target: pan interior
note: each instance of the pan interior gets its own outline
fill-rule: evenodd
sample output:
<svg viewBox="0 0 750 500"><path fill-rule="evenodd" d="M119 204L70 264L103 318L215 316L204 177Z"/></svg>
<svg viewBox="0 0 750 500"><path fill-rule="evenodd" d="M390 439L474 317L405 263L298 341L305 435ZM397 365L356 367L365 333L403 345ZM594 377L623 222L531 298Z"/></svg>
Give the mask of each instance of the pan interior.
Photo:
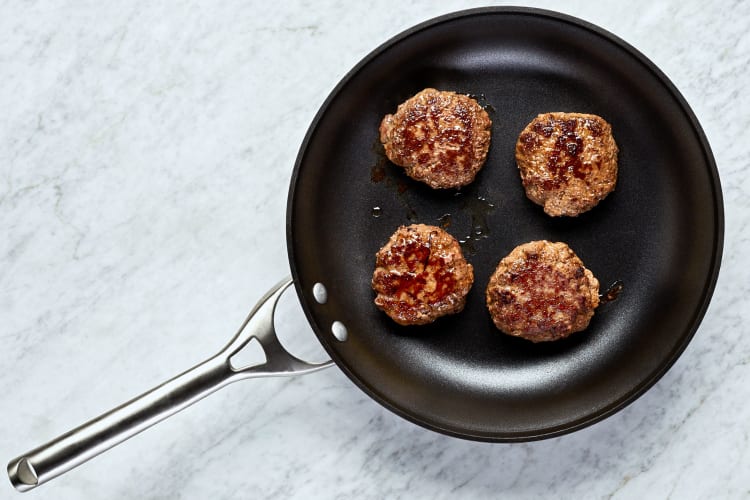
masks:
<svg viewBox="0 0 750 500"><path fill-rule="evenodd" d="M665 77L641 56L605 32L566 17L528 10L486 9L441 19L406 32L372 53L341 82L318 114L300 151L291 186L288 216L288 243L292 270L302 304L322 344L349 377L375 399L413 422L453 435L484 440L527 440L566 432L600 419L633 400L660 377L682 351L703 317L718 271L723 227L720 189L710 150L690 110ZM485 308L484 289L498 261L517 245L535 239L567 242L604 286L621 279L625 287L617 300L599 308L587 330L562 341L540 345L502 335L493 325ZM539 113L551 111L596 113L610 122L620 150L618 188L594 209L576 218L551 218L524 196L513 152L519 132ZM402 102L427 86L474 95L489 111L492 122L492 142L486 164L473 184L461 190L436 191L403 175L403 171L386 160L378 140L378 123ZM376 252L400 224L447 224L447 232L464 241L465 256L475 267L475 282L463 312L422 327L399 327L374 306L370 284ZM324 283L329 296L325 305L314 301L312 290L317 282ZM346 325L348 340L338 342L330 332L334 320Z"/></svg>

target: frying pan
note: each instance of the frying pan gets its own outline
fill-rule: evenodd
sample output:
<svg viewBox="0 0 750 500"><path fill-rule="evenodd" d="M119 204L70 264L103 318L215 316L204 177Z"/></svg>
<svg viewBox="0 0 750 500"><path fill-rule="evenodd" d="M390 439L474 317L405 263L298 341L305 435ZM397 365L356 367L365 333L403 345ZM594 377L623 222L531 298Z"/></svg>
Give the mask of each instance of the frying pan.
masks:
<svg viewBox="0 0 750 500"><path fill-rule="evenodd" d="M272 332L275 303L291 281L281 282L260 301L230 343L215 356L140 397L16 459L7 466L12 483L20 490L30 489L62 473L233 381L251 377L305 373L336 364L368 395L402 417L430 429L461 438L506 442L547 438L580 429L618 411L653 385L677 359L696 331L708 305L718 275L723 241L723 207L717 170L707 141L689 106L664 74L640 53L610 33L578 19L546 11L521 8L483 8L446 15L409 29L376 49L347 74L323 104L304 139L292 175L287 208L287 244L294 286L308 321L333 362L312 365L287 354ZM600 306L587 330L555 343L535 344L497 332L484 306L484 288L499 259L517 245L537 238L567 242L603 284L619 280L625 287L617 300ZM621 153L617 190L589 212L575 218L551 218L525 198L513 157L517 135L538 112L571 111L598 114L611 123ZM493 118L492 143L486 163L473 184L461 190L436 191L405 177L400 169L387 162L378 141L378 122L401 102L427 86L473 95ZM477 277L463 312L422 327L399 327L374 307L370 282L375 253L398 226L412 222L442 225L460 240ZM230 358L254 339L263 347L268 362L259 366L235 367Z"/></svg>

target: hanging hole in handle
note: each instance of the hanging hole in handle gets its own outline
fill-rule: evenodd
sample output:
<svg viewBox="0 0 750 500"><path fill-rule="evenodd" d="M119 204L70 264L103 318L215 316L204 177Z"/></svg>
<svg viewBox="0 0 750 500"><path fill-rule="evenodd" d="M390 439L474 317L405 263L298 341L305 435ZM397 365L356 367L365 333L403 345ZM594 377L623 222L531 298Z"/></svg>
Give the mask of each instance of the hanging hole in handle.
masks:
<svg viewBox="0 0 750 500"><path fill-rule="evenodd" d="M321 345L307 320L292 286L279 298L274 315L274 325L279 341L286 350L297 358L313 363L321 363L329 360L330 358Z"/></svg>
<svg viewBox="0 0 750 500"><path fill-rule="evenodd" d="M236 353L228 359L232 370L238 371L255 366L265 364L267 360L264 349L257 338L253 337L249 342Z"/></svg>

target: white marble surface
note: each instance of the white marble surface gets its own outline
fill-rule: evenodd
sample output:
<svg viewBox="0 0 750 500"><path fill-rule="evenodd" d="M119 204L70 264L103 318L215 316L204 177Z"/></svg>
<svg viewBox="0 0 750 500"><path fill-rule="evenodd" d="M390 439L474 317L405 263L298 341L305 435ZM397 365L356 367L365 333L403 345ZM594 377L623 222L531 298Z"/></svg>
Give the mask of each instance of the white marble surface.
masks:
<svg viewBox="0 0 750 500"><path fill-rule="evenodd" d="M287 185L297 149L316 110L339 79L371 49L410 25L478 2L184 2L2 2L0 22L0 338L2 342L0 458L6 460L134 396L208 356L225 342L263 291L288 272L284 228ZM389 413L364 395L337 368L294 379L263 379L236 384L26 496L39 499L130 498L322 498L750 498L750 345L748 330L750 187L748 145L750 141L750 2L665 1L589 2L573 0L533 4L578 16L610 30L640 49L669 75L693 107L713 147L722 180L726 212L726 237L722 270L715 296L697 335L675 366L642 398L613 417L572 435L528 444L494 445L461 441L426 431ZM308 333L299 307L289 300L285 331ZM8 482L0 486L0 498L18 498Z"/></svg>

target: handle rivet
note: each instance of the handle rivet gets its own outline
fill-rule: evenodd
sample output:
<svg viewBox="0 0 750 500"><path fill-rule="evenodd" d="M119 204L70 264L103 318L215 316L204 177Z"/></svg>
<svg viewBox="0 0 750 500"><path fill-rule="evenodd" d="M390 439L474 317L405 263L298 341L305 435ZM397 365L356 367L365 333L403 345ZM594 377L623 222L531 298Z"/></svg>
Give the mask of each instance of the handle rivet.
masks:
<svg viewBox="0 0 750 500"><path fill-rule="evenodd" d="M342 342L346 341L348 337L348 331L346 327L342 322L338 321L334 321L331 327L331 331L336 339Z"/></svg>
<svg viewBox="0 0 750 500"><path fill-rule="evenodd" d="M314 299L320 304L325 304L327 301L327 288L321 283L319 282L314 284L312 291Z"/></svg>

